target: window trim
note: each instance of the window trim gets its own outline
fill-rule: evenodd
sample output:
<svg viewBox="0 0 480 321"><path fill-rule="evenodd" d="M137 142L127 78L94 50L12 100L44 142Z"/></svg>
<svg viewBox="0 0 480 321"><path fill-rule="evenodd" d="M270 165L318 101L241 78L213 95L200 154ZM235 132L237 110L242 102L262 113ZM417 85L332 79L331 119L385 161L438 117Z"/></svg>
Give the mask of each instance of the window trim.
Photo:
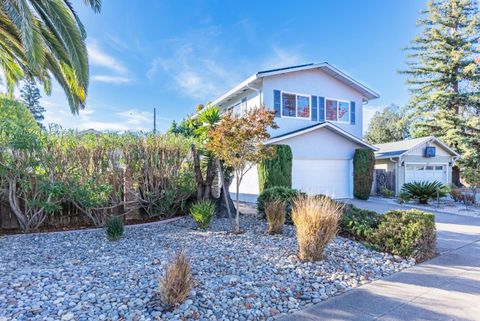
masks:
<svg viewBox="0 0 480 321"><path fill-rule="evenodd" d="M311 95L301 93L285 91L280 91L280 114L281 118L299 119L306 120L311 120L312 114L312 112ZM295 116L287 116L283 115L283 93L291 95L295 95ZM307 117L301 117L297 116L298 114L298 107L297 102L298 104L297 96L307 97L309 102L309 116Z"/></svg>
<svg viewBox="0 0 480 321"><path fill-rule="evenodd" d="M351 101L341 99L326 97L324 97L324 117L325 121L335 122L336 123L351 124ZM337 119L336 121L330 120L327 119L327 113L326 104L327 100L334 101L338 102L336 104ZM348 121L340 121L339 118L339 102L343 102L348 104L348 113L347 111L348 117Z"/></svg>

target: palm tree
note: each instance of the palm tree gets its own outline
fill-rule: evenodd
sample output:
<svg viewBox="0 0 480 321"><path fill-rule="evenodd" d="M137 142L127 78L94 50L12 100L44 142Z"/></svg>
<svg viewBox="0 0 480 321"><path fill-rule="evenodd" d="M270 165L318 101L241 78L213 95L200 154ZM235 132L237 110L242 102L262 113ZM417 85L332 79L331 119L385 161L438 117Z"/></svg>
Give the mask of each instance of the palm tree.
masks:
<svg viewBox="0 0 480 321"><path fill-rule="evenodd" d="M47 94L51 92L51 75L55 78L65 91L72 113L76 113L85 107L89 76L88 65L88 56L85 43L86 33L84 28L69 0L0 0L0 69L3 73L3 79L9 92L12 93L15 85L23 78L33 78L42 83ZM85 4L92 8L95 12L99 12L101 7L101 0L84 0Z"/></svg>

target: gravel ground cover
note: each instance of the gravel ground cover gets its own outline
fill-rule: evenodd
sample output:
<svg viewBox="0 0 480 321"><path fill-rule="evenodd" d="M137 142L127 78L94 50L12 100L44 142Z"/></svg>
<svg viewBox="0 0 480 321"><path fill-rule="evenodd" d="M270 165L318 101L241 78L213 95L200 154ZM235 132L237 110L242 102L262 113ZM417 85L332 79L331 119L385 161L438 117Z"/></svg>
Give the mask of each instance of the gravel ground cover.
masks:
<svg viewBox="0 0 480 321"><path fill-rule="evenodd" d="M205 231L195 230L191 219L184 218L169 224L129 227L120 241L112 242L107 240L103 230L76 232L5 236L0 238L0 321L9 320L270 320L341 293L368 282L389 275L414 264L413 260L405 260L369 250L360 244L338 236L328 247L324 261L313 263L300 263L295 255L297 245L293 226L288 226L282 236L265 235L266 223L249 215L242 218L242 227L246 232L240 235L228 234L230 223L225 219L215 219L211 228ZM189 298L181 305L170 311L165 310L158 304L156 290L165 265L178 250L184 250L190 259L196 284Z"/></svg>

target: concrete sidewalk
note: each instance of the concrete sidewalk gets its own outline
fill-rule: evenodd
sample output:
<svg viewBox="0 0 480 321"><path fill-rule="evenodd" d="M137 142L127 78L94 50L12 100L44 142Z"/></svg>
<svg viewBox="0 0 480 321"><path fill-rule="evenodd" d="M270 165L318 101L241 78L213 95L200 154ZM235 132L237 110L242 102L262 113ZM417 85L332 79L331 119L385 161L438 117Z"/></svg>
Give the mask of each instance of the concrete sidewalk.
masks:
<svg viewBox="0 0 480 321"><path fill-rule="evenodd" d="M439 256L424 263L403 271L381 280L376 281L280 319L281 321L305 320L480 320L480 219L462 216L440 213L435 213L437 223ZM375 202L353 200L355 206L381 212L399 207L394 205Z"/></svg>

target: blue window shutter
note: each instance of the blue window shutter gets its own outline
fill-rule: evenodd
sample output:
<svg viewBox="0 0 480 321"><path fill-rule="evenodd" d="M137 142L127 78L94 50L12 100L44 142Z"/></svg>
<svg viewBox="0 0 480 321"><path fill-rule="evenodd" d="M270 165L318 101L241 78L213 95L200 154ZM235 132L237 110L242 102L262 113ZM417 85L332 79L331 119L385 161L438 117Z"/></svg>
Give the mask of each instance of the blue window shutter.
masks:
<svg viewBox="0 0 480 321"><path fill-rule="evenodd" d="M356 113L355 108L355 103L356 102L352 101L350 103L350 122L351 124L355 124Z"/></svg>
<svg viewBox="0 0 480 321"><path fill-rule="evenodd" d="M317 104L317 96L311 96L311 120L313 121L317 121L318 117Z"/></svg>
<svg viewBox="0 0 480 321"><path fill-rule="evenodd" d="M323 97L318 97L319 106L318 111L319 109L319 118L318 120L322 122L325 121L325 98Z"/></svg>
<svg viewBox="0 0 480 321"><path fill-rule="evenodd" d="M274 90L274 105L275 117L280 117L281 107L281 92L278 90Z"/></svg>

